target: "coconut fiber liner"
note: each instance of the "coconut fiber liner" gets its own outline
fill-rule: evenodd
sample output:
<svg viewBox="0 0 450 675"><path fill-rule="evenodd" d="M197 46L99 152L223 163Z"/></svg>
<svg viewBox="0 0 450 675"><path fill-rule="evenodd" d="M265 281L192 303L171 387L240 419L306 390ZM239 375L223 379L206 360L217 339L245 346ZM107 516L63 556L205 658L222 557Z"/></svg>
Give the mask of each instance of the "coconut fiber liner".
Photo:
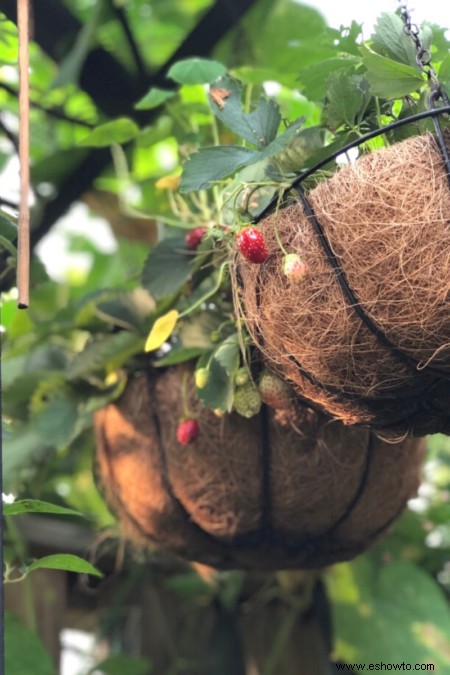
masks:
<svg viewBox="0 0 450 675"><path fill-rule="evenodd" d="M433 136L428 133L367 154L310 190L306 204L304 193L299 189L296 201L261 221L260 226L271 254L262 265L251 264L239 256L235 277L237 305L255 342L264 354L268 367L278 373L300 394L348 424L363 423L399 434L450 433L450 189L442 158ZM282 274L283 253L276 239L276 230L287 253L298 253L309 270L301 283L292 283Z"/></svg>
<svg viewBox="0 0 450 675"><path fill-rule="evenodd" d="M354 557L371 545L394 521L419 487L423 440L409 438L395 444L387 444L365 428L347 427L300 403L296 404L295 421L298 432L276 420L274 411L265 407L261 414L249 420L235 414L218 417L195 398L194 387L190 385L189 404L200 425L200 435L192 445L184 446L176 441L176 428L183 411L181 393L184 367L176 367L156 375L147 373L131 378L122 397L96 414L97 466L107 499L119 518L125 536L140 544L147 544L219 568L278 569L319 567Z"/></svg>

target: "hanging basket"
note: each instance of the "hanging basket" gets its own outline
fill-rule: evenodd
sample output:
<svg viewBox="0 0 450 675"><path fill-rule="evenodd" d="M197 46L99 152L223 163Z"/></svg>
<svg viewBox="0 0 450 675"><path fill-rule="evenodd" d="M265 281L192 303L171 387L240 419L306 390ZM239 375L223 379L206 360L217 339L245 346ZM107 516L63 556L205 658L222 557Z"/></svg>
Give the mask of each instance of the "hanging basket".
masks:
<svg viewBox="0 0 450 675"><path fill-rule="evenodd" d="M428 133L364 155L312 189L306 197L301 181L315 172L311 169L294 182L295 196L261 220L260 227L269 248L269 258L258 266L238 256L234 277L236 304L254 341L263 354L268 367L287 381L297 393L347 424L361 423L393 435L450 432L450 213L449 162L442 132L436 137ZM291 281L283 272L283 247L288 254L297 254L307 269L301 281ZM434 114L432 109L420 117Z"/></svg>
<svg viewBox="0 0 450 675"><path fill-rule="evenodd" d="M371 545L394 521L418 488L423 448L422 440L408 439L396 444L387 444L365 429L345 426L299 403L295 411L295 430L276 420L274 412L265 407L260 415L249 420L235 414L218 417L196 400L191 371L179 366L160 373L143 374L130 380L121 399L96 414L97 456L99 476L109 502L119 518L124 534L138 543L152 546L219 568L277 569L290 568L315 568L354 557ZM200 435L192 445L181 445L176 439L176 427L183 414L181 390L185 372L189 372L188 403L200 426Z"/></svg>

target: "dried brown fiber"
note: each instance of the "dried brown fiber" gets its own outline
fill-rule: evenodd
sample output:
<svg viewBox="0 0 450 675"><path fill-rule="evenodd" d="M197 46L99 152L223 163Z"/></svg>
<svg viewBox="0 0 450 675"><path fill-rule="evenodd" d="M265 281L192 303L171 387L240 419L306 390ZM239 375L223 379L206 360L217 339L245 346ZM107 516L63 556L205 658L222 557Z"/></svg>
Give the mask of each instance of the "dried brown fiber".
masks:
<svg viewBox="0 0 450 675"><path fill-rule="evenodd" d="M450 433L450 190L441 155L432 136L427 134L366 154L311 190L308 199L353 293L365 313L387 338L406 358L394 352L364 324L340 287L338 278L302 205L296 202L264 219L260 225L271 255L263 265L253 265L240 257L234 279L238 307L255 342L264 354L268 367L285 379L300 394L348 424L363 423L398 434ZM299 254L308 267L308 273L301 283L292 283L282 274L283 253L276 239L276 229L286 252Z"/></svg>
<svg viewBox="0 0 450 675"><path fill-rule="evenodd" d="M408 498L414 495L419 484L424 442L417 439L408 439L397 444L387 444L365 429L345 426L299 403L296 412L297 432L275 420L275 412L265 409L263 415L247 420L234 413L220 418L196 400L192 384L189 389L189 404L200 423L200 435L192 445L182 446L176 440L176 426L183 413L181 392L184 367L175 367L161 374L143 374L130 380L122 398L96 414L97 456L99 475L109 502L119 517L125 535L140 544L153 545L190 559L221 568L277 569L319 567L354 557L373 543L401 512Z"/></svg>

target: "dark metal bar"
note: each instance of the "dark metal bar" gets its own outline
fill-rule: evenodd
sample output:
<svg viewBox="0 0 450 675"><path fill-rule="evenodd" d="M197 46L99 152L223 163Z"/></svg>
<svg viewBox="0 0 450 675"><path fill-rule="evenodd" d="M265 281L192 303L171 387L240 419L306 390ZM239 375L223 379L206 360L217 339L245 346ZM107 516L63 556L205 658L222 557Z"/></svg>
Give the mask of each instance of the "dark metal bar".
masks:
<svg viewBox="0 0 450 675"><path fill-rule="evenodd" d="M437 109L428 110L400 120L397 120L386 126L372 131L364 135L331 154L310 168L305 170L297 176L285 190L283 194L286 194L310 176L334 160L341 155L356 147L358 147L368 141L392 130L423 119L434 118L442 114L450 113L450 105L446 105L441 108ZM253 221L256 224L270 212L280 199L277 194L262 211L258 215Z"/></svg>
<svg viewBox="0 0 450 675"><path fill-rule="evenodd" d="M433 119L437 140L444 162L450 185L450 158L440 123L439 116L435 116ZM443 98L444 102L449 106L449 100L447 94L441 90L436 89L430 94L429 101L430 110L438 110L442 113L442 108L439 109L435 108L435 103L439 98Z"/></svg>
<svg viewBox="0 0 450 675"><path fill-rule="evenodd" d="M271 457L272 453L271 449L269 421L269 412L267 406L263 403L260 414L262 438L261 440L262 444L262 499L261 527L264 537L269 541L272 533L271 518L272 497L271 499Z"/></svg>
<svg viewBox="0 0 450 675"><path fill-rule="evenodd" d="M365 461L358 486L352 498L348 503L343 512L335 522L323 533L319 537L327 537L335 532L340 525L349 517L362 497L366 488L373 456L373 451L374 439L373 435L369 430L368 435L368 440Z"/></svg>
<svg viewBox="0 0 450 675"><path fill-rule="evenodd" d="M319 221L302 188L298 185L295 189L300 198L308 219L312 226L319 240L329 262L332 267L342 291L345 297L348 301L351 307L361 320L378 340L382 344L394 355L413 371L417 370L418 361L395 345L375 323L365 311L349 284L344 271L337 256L333 251L331 246ZM441 370L432 366L427 366L427 373L443 374Z"/></svg>

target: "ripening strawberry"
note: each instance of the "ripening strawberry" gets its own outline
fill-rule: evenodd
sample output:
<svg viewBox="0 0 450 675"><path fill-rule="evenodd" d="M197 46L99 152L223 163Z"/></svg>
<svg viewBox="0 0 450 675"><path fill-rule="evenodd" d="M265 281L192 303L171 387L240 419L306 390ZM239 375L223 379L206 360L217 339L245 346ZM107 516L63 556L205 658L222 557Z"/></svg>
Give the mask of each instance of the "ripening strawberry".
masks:
<svg viewBox="0 0 450 675"><path fill-rule="evenodd" d="M185 241L186 247L190 250L196 250L203 239L208 229L204 227L197 227L186 233L185 237Z"/></svg>
<svg viewBox="0 0 450 675"><path fill-rule="evenodd" d="M299 255L295 254L286 254L283 259L283 273L291 282L298 283L302 281L308 272L308 267L302 260Z"/></svg>
<svg viewBox="0 0 450 675"><path fill-rule="evenodd" d="M277 410L289 407L292 402L292 391L282 380L265 369L261 375L258 384L258 388L262 399L264 403Z"/></svg>
<svg viewBox="0 0 450 675"><path fill-rule="evenodd" d="M260 230L254 227L249 226L242 229L237 236L237 245L240 252L249 262L256 264L261 264L266 260L269 254L266 242L263 235Z"/></svg>
<svg viewBox="0 0 450 675"><path fill-rule="evenodd" d="M195 419L187 418L179 422L176 432L177 439L180 444L187 445L192 443L196 440L198 436L200 431L198 423Z"/></svg>

